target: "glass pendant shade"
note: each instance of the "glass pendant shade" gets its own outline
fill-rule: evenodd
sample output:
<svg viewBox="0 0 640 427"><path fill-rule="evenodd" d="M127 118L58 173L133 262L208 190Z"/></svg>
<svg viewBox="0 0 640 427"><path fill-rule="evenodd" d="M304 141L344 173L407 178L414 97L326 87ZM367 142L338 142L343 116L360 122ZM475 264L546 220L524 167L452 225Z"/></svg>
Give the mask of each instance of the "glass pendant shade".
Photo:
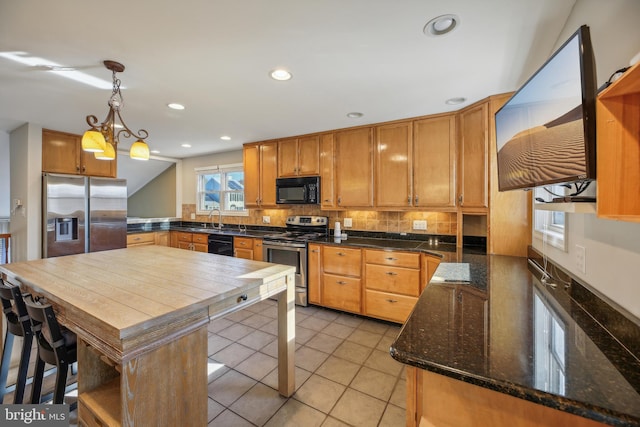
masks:
<svg viewBox="0 0 640 427"><path fill-rule="evenodd" d="M150 152L147 144L141 140L137 140L131 147L130 152L130 158L138 160L149 160Z"/></svg>
<svg viewBox="0 0 640 427"><path fill-rule="evenodd" d="M83 151L94 152L103 152L107 145L104 137L101 132L92 130L88 130L83 134L82 141L82 147Z"/></svg>
<svg viewBox="0 0 640 427"><path fill-rule="evenodd" d="M94 155L96 159L101 160L114 160L115 158L115 150L112 144L108 143L106 143L104 152L95 152Z"/></svg>

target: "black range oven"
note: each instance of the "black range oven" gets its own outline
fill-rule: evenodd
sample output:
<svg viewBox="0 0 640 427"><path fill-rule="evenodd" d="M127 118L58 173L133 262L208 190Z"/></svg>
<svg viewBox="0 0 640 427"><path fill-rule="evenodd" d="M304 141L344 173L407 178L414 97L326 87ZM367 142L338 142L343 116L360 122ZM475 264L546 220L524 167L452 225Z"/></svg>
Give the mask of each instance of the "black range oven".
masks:
<svg viewBox="0 0 640 427"><path fill-rule="evenodd" d="M296 290L295 303L302 306L307 306L308 302L307 295L307 242L320 238L324 238L328 232L328 218L319 216L291 216L286 219L287 232L263 236L263 261L293 266L296 268L295 279Z"/></svg>

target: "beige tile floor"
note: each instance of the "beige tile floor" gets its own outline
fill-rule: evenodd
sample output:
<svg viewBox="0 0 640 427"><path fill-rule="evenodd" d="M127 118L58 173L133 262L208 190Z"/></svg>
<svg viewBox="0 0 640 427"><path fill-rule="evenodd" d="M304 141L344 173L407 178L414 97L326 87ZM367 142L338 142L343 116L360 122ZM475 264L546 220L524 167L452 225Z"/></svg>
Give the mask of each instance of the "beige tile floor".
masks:
<svg viewBox="0 0 640 427"><path fill-rule="evenodd" d="M267 300L209 323L208 354L208 416L209 426L234 427L266 426L270 427L297 426L311 427L366 426L405 426L406 392L405 368L389 356L389 347L401 328L397 325L313 306L305 307L296 306L296 335L295 372L296 392L289 399L281 397L277 391L277 316L276 301ZM76 400L76 391L66 394L65 403L70 404ZM70 412L70 426L76 426L77 410ZM51 389L54 375L46 379ZM4 402L12 402L12 396L8 395Z"/></svg>
<svg viewBox="0 0 640 427"><path fill-rule="evenodd" d="M404 366L390 357L389 348L399 329L397 325L317 307L296 307L296 392L288 399L280 396L277 391L277 314L275 301L267 300L209 323L209 359L208 414L209 426L278 426L401 426L405 424L406 380Z"/></svg>

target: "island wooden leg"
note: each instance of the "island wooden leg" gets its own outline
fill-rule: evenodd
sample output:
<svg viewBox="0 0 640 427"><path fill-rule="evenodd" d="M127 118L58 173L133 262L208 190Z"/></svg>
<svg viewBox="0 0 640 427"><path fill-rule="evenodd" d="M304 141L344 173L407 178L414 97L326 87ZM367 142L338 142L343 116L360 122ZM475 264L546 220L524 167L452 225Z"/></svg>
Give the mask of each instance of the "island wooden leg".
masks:
<svg viewBox="0 0 640 427"><path fill-rule="evenodd" d="M279 294L278 299L278 376L279 392L282 396L287 397L291 396L294 392L295 388L295 364L294 360L295 346L295 279L294 275L287 275L287 289Z"/></svg>

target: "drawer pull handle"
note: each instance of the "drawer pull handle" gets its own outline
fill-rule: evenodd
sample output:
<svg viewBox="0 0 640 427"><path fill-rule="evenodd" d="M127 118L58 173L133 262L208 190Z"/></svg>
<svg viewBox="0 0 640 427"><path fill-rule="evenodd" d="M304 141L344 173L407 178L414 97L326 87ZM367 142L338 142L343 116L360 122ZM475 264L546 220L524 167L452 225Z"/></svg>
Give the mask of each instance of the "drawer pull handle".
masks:
<svg viewBox="0 0 640 427"><path fill-rule="evenodd" d="M386 299L387 302L392 303L397 303L398 301L399 300L390 299Z"/></svg>
<svg viewBox="0 0 640 427"><path fill-rule="evenodd" d="M390 271L385 273L388 275L393 276L397 275L397 273Z"/></svg>
<svg viewBox="0 0 640 427"><path fill-rule="evenodd" d="M347 254L340 252L338 252L337 255L340 256L344 256Z"/></svg>
<svg viewBox="0 0 640 427"><path fill-rule="evenodd" d="M342 285L346 285L348 283L344 281L337 281L338 284Z"/></svg>
<svg viewBox="0 0 640 427"><path fill-rule="evenodd" d="M247 294L243 294L239 296L237 300L238 304L239 303L243 301L246 301L248 298Z"/></svg>
<svg viewBox="0 0 640 427"><path fill-rule="evenodd" d="M387 259L385 260L392 261L396 261L399 259L391 257L388 257L384 259Z"/></svg>

